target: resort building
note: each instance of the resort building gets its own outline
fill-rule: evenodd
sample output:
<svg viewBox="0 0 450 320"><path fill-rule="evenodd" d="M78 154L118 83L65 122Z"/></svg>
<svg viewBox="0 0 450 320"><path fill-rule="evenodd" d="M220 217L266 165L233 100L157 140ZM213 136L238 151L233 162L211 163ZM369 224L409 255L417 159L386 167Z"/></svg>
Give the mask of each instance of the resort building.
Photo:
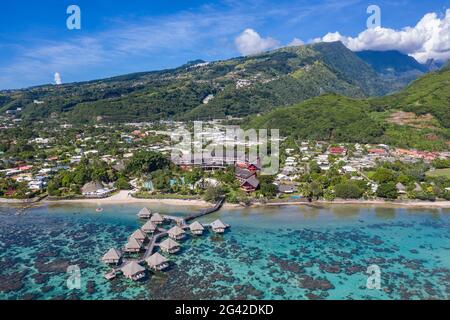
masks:
<svg viewBox="0 0 450 320"><path fill-rule="evenodd" d="M150 219L152 214L150 210L146 208L142 208L144 209L141 209L137 215L139 218L140 219Z"/></svg>
<svg viewBox="0 0 450 320"><path fill-rule="evenodd" d="M279 193L288 194L292 194L298 191L295 185L289 184L279 184L277 187Z"/></svg>
<svg viewBox="0 0 450 320"><path fill-rule="evenodd" d="M163 223L164 223L165 219L158 213L155 213L151 216L150 221L157 225L159 225Z"/></svg>
<svg viewBox="0 0 450 320"><path fill-rule="evenodd" d="M175 240L180 240L184 238L185 236L185 231L181 228L179 226L175 226L169 230L168 233L169 237Z"/></svg>
<svg viewBox="0 0 450 320"><path fill-rule="evenodd" d="M255 176L251 176L251 177L243 182L242 182L240 186L243 191L248 192L253 192L257 190L259 186L259 182L257 178Z"/></svg>
<svg viewBox="0 0 450 320"><path fill-rule="evenodd" d="M148 221L142 226L141 230L148 234L149 233L153 233L157 230L157 226L152 222L150 221Z"/></svg>
<svg viewBox="0 0 450 320"><path fill-rule="evenodd" d="M235 174L236 179L239 181L241 189L246 192L254 192L259 186L259 182L257 178L256 177L256 170L252 170L246 169L240 167L236 167Z"/></svg>
<svg viewBox="0 0 450 320"><path fill-rule="evenodd" d="M112 189L102 187L104 186L99 182L89 182L82 187L81 190L82 195L87 198L104 198L111 194L112 191L115 191Z"/></svg>
<svg viewBox="0 0 450 320"><path fill-rule="evenodd" d="M160 243L160 247L162 251L167 253L172 254L179 252L180 248L180 245L176 242L170 238L169 238L164 241Z"/></svg>
<svg viewBox="0 0 450 320"><path fill-rule="evenodd" d="M138 240L142 242L145 242L146 238L147 240L147 236L141 229L137 229L131 236L130 238L133 238Z"/></svg>
<svg viewBox="0 0 450 320"><path fill-rule="evenodd" d="M159 253L157 252L151 256L147 259L146 258L146 262L151 269L158 271L162 271L168 268L169 266L169 261L163 256Z"/></svg>
<svg viewBox="0 0 450 320"><path fill-rule="evenodd" d="M406 194L406 187L401 183L397 183L396 186L396 188L399 194Z"/></svg>
<svg viewBox="0 0 450 320"><path fill-rule="evenodd" d="M242 183L248 179L253 176L255 176L255 172L250 170L238 167L236 167L235 171L235 175L236 179L238 179L240 183Z"/></svg>
<svg viewBox="0 0 450 320"><path fill-rule="evenodd" d="M228 227L220 220L217 220L212 223L211 222L211 227L214 232L217 233L222 234L226 231L224 230Z"/></svg>
<svg viewBox="0 0 450 320"><path fill-rule="evenodd" d="M124 276L129 279L136 281L141 279L145 277L145 268L140 265L136 262L135 261L131 261L122 268L121 270Z"/></svg>
<svg viewBox="0 0 450 320"><path fill-rule="evenodd" d="M122 253L119 250L112 248L103 256L102 261L107 264L115 264L115 265L119 264L120 261L122 257Z"/></svg>
<svg viewBox="0 0 450 320"><path fill-rule="evenodd" d="M191 232L195 235L202 235L205 229L204 228L202 224L197 221L196 221L190 225L189 228Z"/></svg>
<svg viewBox="0 0 450 320"><path fill-rule="evenodd" d="M143 245L142 242L134 238L130 238L128 242L125 246L124 251L128 253L136 253L140 252Z"/></svg>

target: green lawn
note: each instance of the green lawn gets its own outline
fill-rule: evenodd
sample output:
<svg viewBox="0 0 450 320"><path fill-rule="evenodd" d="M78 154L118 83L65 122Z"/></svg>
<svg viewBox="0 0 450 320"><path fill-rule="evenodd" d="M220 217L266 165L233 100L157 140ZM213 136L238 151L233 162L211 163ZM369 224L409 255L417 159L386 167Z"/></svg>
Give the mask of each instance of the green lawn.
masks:
<svg viewBox="0 0 450 320"><path fill-rule="evenodd" d="M447 169L438 169L434 171L431 171L427 172L427 176L432 177L436 177L443 176L449 179L450 179L450 168L445 168Z"/></svg>

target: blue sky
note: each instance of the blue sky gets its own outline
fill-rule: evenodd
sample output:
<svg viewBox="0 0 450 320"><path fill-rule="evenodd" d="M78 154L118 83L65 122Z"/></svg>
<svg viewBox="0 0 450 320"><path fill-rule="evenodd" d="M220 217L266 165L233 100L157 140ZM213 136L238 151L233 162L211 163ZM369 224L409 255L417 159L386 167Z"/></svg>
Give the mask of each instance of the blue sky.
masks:
<svg viewBox="0 0 450 320"><path fill-rule="evenodd" d="M238 56L244 53L236 46L236 39L245 29L251 29L264 40L270 37L273 47L286 45L296 38L306 42L322 37L331 32L336 32L347 37L356 37L365 30L367 17L366 9L371 3L380 6L382 13L382 27L398 30L409 26L413 27L428 13L435 13L442 20L450 1L435 0L431 1L409 0L378 1L340 0L279 0L275 1L259 0L231 0L213 1L191 0L176 1L172 0L89 0L52 0L30 1L18 0L1 3L0 11L0 89L17 88L48 83L52 83L56 72L61 74L63 82L83 81L127 73L175 67L195 58L210 61ZM66 8L74 3L81 8L81 30L67 30L66 25ZM406 54L412 45L408 42L403 48ZM382 49L389 49L389 44L383 44ZM359 46L352 43L349 39L349 46Z"/></svg>

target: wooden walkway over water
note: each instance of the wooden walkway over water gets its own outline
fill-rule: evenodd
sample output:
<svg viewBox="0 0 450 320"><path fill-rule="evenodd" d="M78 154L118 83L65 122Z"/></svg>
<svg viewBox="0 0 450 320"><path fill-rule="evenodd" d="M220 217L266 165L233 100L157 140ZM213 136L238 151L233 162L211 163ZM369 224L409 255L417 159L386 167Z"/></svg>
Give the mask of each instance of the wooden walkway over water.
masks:
<svg viewBox="0 0 450 320"><path fill-rule="evenodd" d="M121 264L114 267L113 270L115 273L119 272L128 263L133 261L139 263L143 263L155 252L155 248L159 246L159 240L164 237L168 235L168 230L162 228L158 228L153 234L148 243L145 247L145 252L142 258L136 259L130 259L122 258ZM193 220L207 215L216 212L221 209L225 201L225 197L222 197L215 205L214 207L201 211L200 213L192 214L184 218L183 217L179 217L167 215L163 215L164 219L173 221L178 225L185 230L190 228L188 222ZM204 227L209 227L209 225L204 225Z"/></svg>

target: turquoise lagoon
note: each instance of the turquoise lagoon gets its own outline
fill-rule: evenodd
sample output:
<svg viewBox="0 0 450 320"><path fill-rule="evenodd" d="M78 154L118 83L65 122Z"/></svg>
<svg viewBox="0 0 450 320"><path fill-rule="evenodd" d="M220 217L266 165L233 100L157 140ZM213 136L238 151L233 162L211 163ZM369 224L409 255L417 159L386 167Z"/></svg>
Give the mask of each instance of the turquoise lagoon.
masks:
<svg viewBox="0 0 450 320"><path fill-rule="evenodd" d="M182 243L183 250L177 255L170 257L172 265L168 273L150 274L145 281L134 283L120 276L112 281L105 280L102 275L108 270L100 261L101 256L111 247L121 248L130 234L141 224L136 217L140 205L105 205L103 214L96 213L93 206L62 204L44 205L27 210L25 215L16 216L16 208L0 206L0 299L287 299L450 299L450 209L408 209L384 207L339 205L322 207L290 206L273 208L225 209L199 220L206 223L218 218L231 225L231 229L222 237L208 233L198 238L189 238ZM366 287L368 266L376 264L381 269L381 290L371 290ZM69 290L66 284L68 278L67 267L75 264L81 269L81 289ZM193 208L162 206L150 206L155 210L168 214L183 216L200 209Z"/></svg>

